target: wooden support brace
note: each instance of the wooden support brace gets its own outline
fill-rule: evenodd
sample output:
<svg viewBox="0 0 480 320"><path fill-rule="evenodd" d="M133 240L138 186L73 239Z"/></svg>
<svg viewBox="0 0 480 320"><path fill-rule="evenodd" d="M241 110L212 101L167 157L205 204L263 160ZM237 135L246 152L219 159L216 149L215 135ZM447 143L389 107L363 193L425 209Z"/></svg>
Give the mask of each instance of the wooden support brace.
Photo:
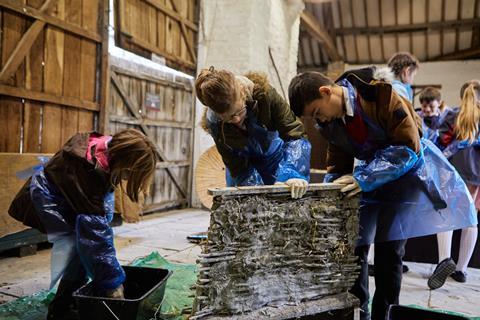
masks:
<svg viewBox="0 0 480 320"><path fill-rule="evenodd" d="M43 29L46 23L40 20L36 20L25 33L20 40L3 67L0 73L0 82L6 82L15 72L18 68L21 63L30 50L33 44L36 40ZM46 0L40 9L40 13L45 13L58 0Z"/></svg>
<svg viewBox="0 0 480 320"><path fill-rule="evenodd" d="M134 103L130 99L126 93L126 91L114 71L110 73L111 80L120 96L130 112L136 119L141 120L142 118L140 114L135 110ZM178 177L172 172L170 168L167 167L166 170L168 174L178 189L182 196L186 198L187 194L183 187L180 185ZM140 123L139 125L144 134L153 140L150 131L146 125ZM157 145L156 152L160 159L164 161L168 161L167 158L161 149L160 150Z"/></svg>
<svg viewBox="0 0 480 320"><path fill-rule="evenodd" d="M191 45L188 40L188 37L186 28L185 24L183 20L179 20L180 25L181 27L181 31L186 45L193 62L196 62L196 55ZM170 0L170 2L172 5L176 13L177 12L179 14L181 13L179 11L174 0Z"/></svg>
<svg viewBox="0 0 480 320"><path fill-rule="evenodd" d="M332 61L338 61L342 59L337 50L335 44L333 40L330 36L320 25L316 20L316 18L310 13L305 11L302 12L300 17L303 24L311 36L318 41L324 43L327 53L329 57Z"/></svg>

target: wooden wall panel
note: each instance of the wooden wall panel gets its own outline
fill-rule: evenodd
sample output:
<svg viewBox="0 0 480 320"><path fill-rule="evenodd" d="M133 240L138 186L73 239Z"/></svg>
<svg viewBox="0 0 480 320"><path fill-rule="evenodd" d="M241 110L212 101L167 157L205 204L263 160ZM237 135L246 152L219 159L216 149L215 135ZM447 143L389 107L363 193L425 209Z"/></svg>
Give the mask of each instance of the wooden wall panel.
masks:
<svg viewBox="0 0 480 320"><path fill-rule="evenodd" d="M116 0L115 5L115 16L118 21L115 22L117 45L125 49L150 59L152 54L156 54L165 57L168 65L174 68L193 74L196 67L196 53L198 25L196 13L199 0Z"/></svg>
<svg viewBox="0 0 480 320"><path fill-rule="evenodd" d="M55 153L69 137L77 132L94 130L102 108L105 84L100 79L107 63L101 57L108 42L105 33L107 22L104 18L104 9L108 9L108 0L25 0L19 1L5 0L0 3L0 67L0 152L37 153Z"/></svg>
<svg viewBox="0 0 480 320"><path fill-rule="evenodd" d="M163 157L157 168L154 182L150 193L146 198L145 212L155 211L185 205L190 201L192 155L193 149L192 131L194 126L194 110L192 85L191 81L183 82L176 82L166 79L164 75L153 73L147 74L137 69L135 63L117 58L111 60L112 65L111 70L112 81L110 90L108 111L110 135L127 128L135 128L145 132L155 144ZM154 106L150 105L153 100Z"/></svg>

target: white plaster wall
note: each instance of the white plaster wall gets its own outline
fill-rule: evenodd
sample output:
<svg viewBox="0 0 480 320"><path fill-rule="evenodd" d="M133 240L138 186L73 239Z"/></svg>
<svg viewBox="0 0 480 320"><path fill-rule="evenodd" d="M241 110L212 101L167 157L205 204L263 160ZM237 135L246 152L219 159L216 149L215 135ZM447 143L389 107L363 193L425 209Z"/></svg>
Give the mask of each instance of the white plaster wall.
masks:
<svg viewBox="0 0 480 320"><path fill-rule="evenodd" d="M303 0L202 0L200 6L200 23L197 71L212 65L218 68L227 69L237 74L241 74L251 71L260 71L266 73L273 86L278 90L281 95L286 95L289 82L296 73L298 46L299 22L299 14L304 7ZM213 139L200 128L200 123L204 107L197 99L196 106L196 119L194 157L194 167L202 153L214 144ZM193 206L200 206L195 194L195 186L193 186ZM279 75L275 71L269 52L270 47Z"/></svg>

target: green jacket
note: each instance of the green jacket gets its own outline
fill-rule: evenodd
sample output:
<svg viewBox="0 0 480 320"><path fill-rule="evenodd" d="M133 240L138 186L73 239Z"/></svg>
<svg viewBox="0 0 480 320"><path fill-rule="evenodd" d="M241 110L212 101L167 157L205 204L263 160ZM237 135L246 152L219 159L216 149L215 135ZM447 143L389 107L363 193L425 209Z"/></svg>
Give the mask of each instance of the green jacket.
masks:
<svg viewBox="0 0 480 320"><path fill-rule="evenodd" d="M270 131L278 131L281 138L285 141L295 140L306 137L304 126L300 119L294 115L289 106L273 87L266 82L266 79L256 74L246 76L255 83L252 98L246 104L250 114L256 115L257 123ZM231 149L242 151L247 145L248 141L248 135L246 131L241 129L234 125L226 123L222 123L213 111L207 108L203 118L203 126L205 130L211 134L226 166L229 170L232 176L236 177L249 167L249 159L245 157L240 157L231 151Z"/></svg>

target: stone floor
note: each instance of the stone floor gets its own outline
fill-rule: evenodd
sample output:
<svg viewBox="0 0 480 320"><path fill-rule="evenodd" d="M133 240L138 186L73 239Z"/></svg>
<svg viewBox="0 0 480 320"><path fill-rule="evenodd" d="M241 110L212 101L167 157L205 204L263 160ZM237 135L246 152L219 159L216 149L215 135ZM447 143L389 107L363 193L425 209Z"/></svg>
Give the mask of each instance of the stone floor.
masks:
<svg viewBox="0 0 480 320"><path fill-rule="evenodd" d="M196 257L200 252L200 247L187 241L186 236L192 233L205 231L209 223L209 217L208 212L194 209L186 209L146 216L142 221L136 224L126 224L115 228L117 254L121 264L127 264L137 258L147 255L153 251L158 251L161 255L174 262L187 263L195 263ZM413 304L432 308L459 312L473 316L480 316L480 269L468 269L468 283L462 284L449 279L441 289L429 291L426 284L428 276L433 270L434 266L429 264L407 263L411 270L404 275L401 297L401 303L406 305ZM50 257L50 249L39 250L36 255L22 258L0 258L0 303L37 292L48 288L49 283ZM374 280L370 278L370 290L373 295L374 287Z"/></svg>

